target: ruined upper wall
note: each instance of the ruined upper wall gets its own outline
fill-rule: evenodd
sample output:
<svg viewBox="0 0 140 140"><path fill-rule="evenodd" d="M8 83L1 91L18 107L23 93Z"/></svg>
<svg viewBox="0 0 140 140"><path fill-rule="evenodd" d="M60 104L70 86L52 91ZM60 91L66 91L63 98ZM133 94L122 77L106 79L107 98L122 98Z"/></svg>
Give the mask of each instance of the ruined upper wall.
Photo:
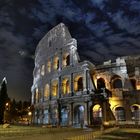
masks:
<svg viewBox="0 0 140 140"><path fill-rule="evenodd" d="M36 59L38 59L38 55L39 57L42 56L45 52L45 58L55 54L57 52L59 51L57 50L64 49L65 49L67 44L70 42L71 42L72 38L66 26L62 23L59 24L49 31L40 41L37 47L35 54Z"/></svg>

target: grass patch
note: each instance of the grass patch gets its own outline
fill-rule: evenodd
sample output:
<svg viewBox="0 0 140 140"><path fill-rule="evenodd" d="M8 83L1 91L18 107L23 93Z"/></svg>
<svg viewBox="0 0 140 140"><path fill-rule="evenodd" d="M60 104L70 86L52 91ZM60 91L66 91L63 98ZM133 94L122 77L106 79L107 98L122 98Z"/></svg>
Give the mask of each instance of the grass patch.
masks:
<svg viewBox="0 0 140 140"><path fill-rule="evenodd" d="M140 140L140 129L128 128L123 128L116 130L110 133L103 134L99 139L110 140L133 140L131 139L136 140Z"/></svg>

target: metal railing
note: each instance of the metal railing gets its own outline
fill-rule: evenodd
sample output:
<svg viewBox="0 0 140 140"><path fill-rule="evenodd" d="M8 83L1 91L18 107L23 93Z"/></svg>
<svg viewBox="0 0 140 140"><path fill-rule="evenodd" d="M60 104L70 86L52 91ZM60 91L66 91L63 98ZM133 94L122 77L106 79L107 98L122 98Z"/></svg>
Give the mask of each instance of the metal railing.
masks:
<svg viewBox="0 0 140 140"><path fill-rule="evenodd" d="M102 130L88 133L89 134L86 134L78 136L67 138L63 139L66 140L92 140L99 137L103 134L109 133L118 129L120 128L118 127L113 127L115 128L110 128L106 130Z"/></svg>
<svg viewBox="0 0 140 140"><path fill-rule="evenodd" d="M78 128L50 128L40 127L24 126L18 126L10 125L10 127L8 128L3 128L1 124L0 126L0 140L3 138L15 138L17 140L18 137L29 136L41 136L45 135L45 138L46 136L48 140L50 139L53 140L57 139L58 140L63 140L63 139L68 137L70 136L74 136L81 135L83 132L83 130Z"/></svg>

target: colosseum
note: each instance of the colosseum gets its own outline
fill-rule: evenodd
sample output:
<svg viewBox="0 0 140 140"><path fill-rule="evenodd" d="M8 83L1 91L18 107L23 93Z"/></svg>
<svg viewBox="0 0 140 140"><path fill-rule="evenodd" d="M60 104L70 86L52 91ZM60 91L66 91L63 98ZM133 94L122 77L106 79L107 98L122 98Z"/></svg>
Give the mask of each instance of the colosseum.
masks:
<svg viewBox="0 0 140 140"><path fill-rule="evenodd" d="M48 32L41 40L38 45L36 49L35 56L35 67L33 73L33 84L31 89L32 93L32 104L34 107L32 119L32 123L37 124L43 124L55 126L76 126L74 127L96 125L114 123L123 123L127 122L135 123L140 123L140 56L133 56L121 57L112 62L111 60L105 62L101 65L96 66L91 62L87 60L81 61L77 49L77 43L76 39L72 38L69 32L67 27L62 23L61 23L55 27Z"/></svg>

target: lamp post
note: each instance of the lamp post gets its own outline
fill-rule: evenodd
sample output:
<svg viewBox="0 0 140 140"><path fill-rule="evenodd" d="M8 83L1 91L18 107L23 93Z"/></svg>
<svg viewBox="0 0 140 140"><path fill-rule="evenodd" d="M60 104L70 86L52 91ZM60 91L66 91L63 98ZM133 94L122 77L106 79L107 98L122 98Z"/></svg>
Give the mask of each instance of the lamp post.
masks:
<svg viewBox="0 0 140 140"><path fill-rule="evenodd" d="M6 106L7 108L9 104L9 103L7 101Z"/></svg>
<svg viewBox="0 0 140 140"><path fill-rule="evenodd" d="M28 113L28 125L31 124L32 118L32 112L30 110Z"/></svg>
<svg viewBox="0 0 140 140"><path fill-rule="evenodd" d="M5 105L4 116L4 123L7 123L9 119L9 104L8 101Z"/></svg>

